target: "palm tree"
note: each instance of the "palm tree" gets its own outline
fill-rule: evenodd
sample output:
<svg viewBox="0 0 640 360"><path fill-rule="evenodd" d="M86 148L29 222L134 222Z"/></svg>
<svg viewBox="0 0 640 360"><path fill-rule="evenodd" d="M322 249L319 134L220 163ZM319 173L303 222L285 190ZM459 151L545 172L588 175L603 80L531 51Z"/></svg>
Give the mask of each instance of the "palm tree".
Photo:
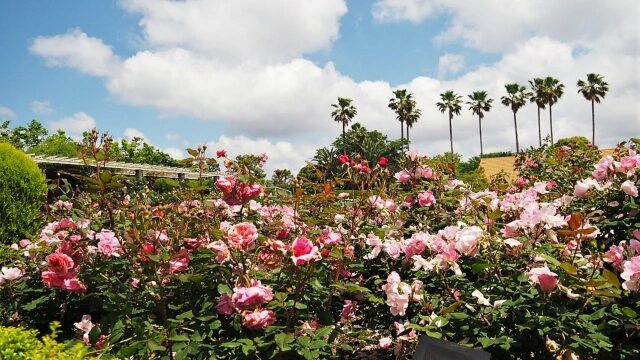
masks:
<svg viewBox="0 0 640 360"><path fill-rule="evenodd" d="M549 106L550 126L551 143L553 144L554 140L553 139L552 109L552 106L560 99L564 92L564 86L557 78L549 77L544 78L542 84L542 101Z"/></svg>
<svg viewBox="0 0 640 360"><path fill-rule="evenodd" d="M414 102L414 106L411 110L411 111L407 116L405 120L406 127L407 143L407 148L409 148L410 141L409 130L418 121L422 114L420 109L415 108L415 100Z"/></svg>
<svg viewBox="0 0 640 360"><path fill-rule="evenodd" d="M443 113L448 112L449 118L449 122L451 153L452 155L454 152L453 148L452 133L452 123L453 115L459 115L462 108L461 106L462 102L461 96L457 94L451 90L448 90L441 94L440 93L441 102L436 103L439 110Z"/></svg>
<svg viewBox="0 0 640 360"><path fill-rule="evenodd" d="M334 121L342 123L342 133L343 141L346 141L345 136L345 128L349 123L357 114L357 110L354 105L351 104L353 100L346 98L338 97L338 104L333 104L331 105L334 109L331 114Z"/></svg>
<svg viewBox="0 0 640 360"><path fill-rule="evenodd" d="M545 103L543 99L542 92L543 78L534 78L533 80L529 80L529 83L533 92L533 94L530 99L530 103L535 103L537 107L538 122L539 136L539 146L542 146L541 125L541 121L540 110L545 108Z"/></svg>
<svg viewBox="0 0 640 360"><path fill-rule="evenodd" d="M416 108L416 103L412 93L407 93L407 89L399 89L393 92L396 98L391 98L389 101L388 107L396 112L396 118L401 124L401 140L404 140L404 124L407 123L407 140L409 137L409 128L417 121L421 114L420 110Z"/></svg>
<svg viewBox="0 0 640 360"><path fill-rule="evenodd" d="M471 101L467 102L472 113L478 115L478 119L480 139L480 146L481 150L480 155L483 156L483 147L482 134L481 121L484 117L484 112L488 112L492 106L493 99L488 98L488 93L485 91L474 91L471 95L467 95Z"/></svg>
<svg viewBox="0 0 640 360"><path fill-rule="evenodd" d="M577 85L579 89L578 92L584 96L586 100L591 101L592 119L592 144L595 144L595 126L594 103L599 103L605 96L609 89L609 86L602 75L594 73L589 73L587 76L587 82L578 79Z"/></svg>
<svg viewBox="0 0 640 360"><path fill-rule="evenodd" d="M526 104L528 99L532 94L526 91L525 87L519 84L515 83L505 84L505 88L507 92L507 96L502 96L501 101L503 105L510 107L513 113L516 141L516 148L518 154L520 152L518 134L516 113L517 115L518 110Z"/></svg>

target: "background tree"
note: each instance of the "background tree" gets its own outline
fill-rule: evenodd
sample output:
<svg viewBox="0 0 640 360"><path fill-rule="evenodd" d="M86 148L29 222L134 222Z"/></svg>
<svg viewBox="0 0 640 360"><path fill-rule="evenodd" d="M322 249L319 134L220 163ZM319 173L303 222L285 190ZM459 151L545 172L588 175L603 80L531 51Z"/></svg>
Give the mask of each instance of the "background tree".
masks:
<svg viewBox="0 0 640 360"><path fill-rule="evenodd" d="M413 107L411 111L407 116L406 121L405 119L407 134L407 148L409 148L410 144L410 128L412 128L415 123L417 123L422 114L421 110L415 107L416 104L414 100L413 105Z"/></svg>
<svg viewBox="0 0 640 360"><path fill-rule="evenodd" d="M71 157L72 158L79 157L78 143L70 137L62 130L57 130L56 133L52 134L46 138L39 144L30 148L27 152L36 155Z"/></svg>
<svg viewBox="0 0 640 360"><path fill-rule="evenodd" d="M491 110L493 99L488 98L488 93L485 91L475 91L470 95L468 95L470 101L466 102L469 106L469 110L471 110L473 114L478 115L478 119L480 140L480 155L483 156L483 149L482 130L481 123L485 113Z"/></svg>
<svg viewBox="0 0 640 360"><path fill-rule="evenodd" d="M602 75L594 73L589 73L587 76L587 81L578 80L577 84L579 93L583 95L585 99L591 102L592 122L592 143L595 144L595 117L594 113L595 103L599 103L605 96L609 89L609 86Z"/></svg>
<svg viewBox="0 0 640 360"><path fill-rule="evenodd" d="M515 83L507 84L505 86L508 95L502 96L501 99L502 104L511 108L513 115L515 131L516 145L516 149L517 153L520 153L516 113L517 115L518 110L526 104L528 99L532 94L526 91L525 87L519 84Z"/></svg>
<svg viewBox="0 0 640 360"><path fill-rule="evenodd" d="M535 78L529 81L532 91L532 95L530 98L530 102L536 104L537 108L537 115L539 135L539 146L542 146L541 125L541 109L545 109L545 103L543 93L543 84L544 80L541 78Z"/></svg>
<svg viewBox="0 0 640 360"><path fill-rule="evenodd" d="M353 104L352 106L352 100L347 98L338 97L338 104L333 104L331 105L334 109L331 114L331 115L335 122L338 122L342 124L342 132L343 138L345 135L345 129L357 114L357 110Z"/></svg>
<svg viewBox="0 0 640 360"><path fill-rule="evenodd" d="M280 187L284 188L288 188L291 183L292 179L293 181L293 176L292 172L288 169L276 169L273 174L272 177L272 181L274 185Z"/></svg>
<svg viewBox="0 0 640 360"><path fill-rule="evenodd" d="M443 113L448 112L451 153L454 153L453 147L452 132L452 123L453 115L459 115L462 108L461 106L462 102L461 96L457 94L451 90L450 90L440 94L441 102L436 103L439 110Z"/></svg>
<svg viewBox="0 0 640 360"><path fill-rule="evenodd" d="M557 79L549 76L544 79L542 85L542 98L545 104L549 106L550 130L551 140L552 145L554 141L553 133L552 106L560 99L564 92L564 85Z"/></svg>
<svg viewBox="0 0 640 360"><path fill-rule="evenodd" d="M390 99L388 106L391 109L395 111L397 120L401 123L401 140L404 140L404 126L405 122L410 122L415 123L420 116L420 110L416 109L416 104L412 93L407 93L407 89L400 89L393 92L395 97Z"/></svg>

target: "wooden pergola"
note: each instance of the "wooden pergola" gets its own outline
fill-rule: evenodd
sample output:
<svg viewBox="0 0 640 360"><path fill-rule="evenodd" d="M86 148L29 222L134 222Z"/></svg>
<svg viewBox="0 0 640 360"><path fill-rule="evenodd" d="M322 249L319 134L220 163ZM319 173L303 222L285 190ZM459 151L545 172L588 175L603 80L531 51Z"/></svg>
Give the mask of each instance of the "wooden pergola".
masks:
<svg viewBox="0 0 640 360"><path fill-rule="evenodd" d="M144 177L171 178L181 180L191 180L200 178L199 172L192 169L166 166L142 164L130 163L114 161L108 161L103 167L110 170L115 174L131 176L135 176L140 179ZM28 154L36 163L41 164L61 165L79 167L93 167L94 165L85 163L82 159L76 158L52 156L47 156ZM202 178L217 178L225 175L217 172L202 172Z"/></svg>

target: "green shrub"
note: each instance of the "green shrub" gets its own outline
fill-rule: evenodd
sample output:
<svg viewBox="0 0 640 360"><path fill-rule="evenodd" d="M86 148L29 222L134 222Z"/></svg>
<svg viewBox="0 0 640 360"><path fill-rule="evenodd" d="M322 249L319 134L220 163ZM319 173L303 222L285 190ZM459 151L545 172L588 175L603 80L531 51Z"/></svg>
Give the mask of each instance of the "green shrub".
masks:
<svg viewBox="0 0 640 360"><path fill-rule="evenodd" d="M164 193L169 192L180 187L180 182L173 179L167 178L159 178L154 181L154 186L157 191L161 193Z"/></svg>
<svg viewBox="0 0 640 360"><path fill-rule="evenodd" d="M55 341L55 335L58 324L54 323L51 328L54 334L43 337L42 341L38 339L36 330L26 330L21 328L9 327L0 327L0 359L7 360L21 360L25 359L42 360L48 359L67 360L83 359L87 358L87 348L81 343L77 342L73 345L68 346Z"/></svg>
<svg viewBox="0 0 640 360"><path fill-rule="evenodd" d="M30 159L26 154L7 143L0 143L0 241L4 243L11 243L29 235L35 230L38 225L36 219L45 196L47 188L45 177L35 162Z"/></svg>

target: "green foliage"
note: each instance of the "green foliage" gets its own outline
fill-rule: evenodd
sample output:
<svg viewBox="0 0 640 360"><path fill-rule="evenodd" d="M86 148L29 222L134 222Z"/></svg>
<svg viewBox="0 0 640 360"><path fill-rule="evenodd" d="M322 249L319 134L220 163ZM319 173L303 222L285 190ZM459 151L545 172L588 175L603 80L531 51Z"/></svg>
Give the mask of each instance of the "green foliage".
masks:
<svg viewBox="0 0 640 360"><path fill-rule="evenodd" d="M27 330L20 328L0 326L0 359L7 360L22 360L26 359L33 360L78 360L88 358L88 351L84 344L77 342L73 344L67 345L56 342L56 334L59 324L53 323L51 327L52 334L44 336L40 341L37 336L37 331L33 330Z"/></svg>
<svg viewBox="0 0 640 360"><path fill-rule="evenodd" d="M47 189L45 178L42 172L34 161L30 159L22 152L9 144L0 143L0 241L7 243L15 242L26 236L31 235L39 224L37 218L41 206Z"/></svg>
<svg viewBox="0 0 640 360"><path fill-rule="evenodd" d="M29 148L28 153L39 155L52 156L75 157L79 157L78 143L66 135L64 131L59 130L54 134L50 135L37 145Z"/></svg>
<svg viewBox="0 0 640 360"><path fill-rule="evenodd" d="M504 157L513 156L514 154L513 152L509 151L500 151L502 152L498 152L486 153L481 156L481 158L489 158Z"/></svg>
<svg viewBox="0 0 640 360"><path fill-rule="evenodd" d="M166 153L145 142L142 138L135 137L131 140L122 139L120 143L114 143L114 147L113 151L112 160L134 163L180 167L185 167L184 163L174 159Z"/></svg>
<svg viewBox="0 0 640 360"><path fill-rule="evenodd" d="M157 191L161 193L165 193L170 192L180 187L180 183L176 180L168 178L159 178L154 181L154 186Z"/></svg>

